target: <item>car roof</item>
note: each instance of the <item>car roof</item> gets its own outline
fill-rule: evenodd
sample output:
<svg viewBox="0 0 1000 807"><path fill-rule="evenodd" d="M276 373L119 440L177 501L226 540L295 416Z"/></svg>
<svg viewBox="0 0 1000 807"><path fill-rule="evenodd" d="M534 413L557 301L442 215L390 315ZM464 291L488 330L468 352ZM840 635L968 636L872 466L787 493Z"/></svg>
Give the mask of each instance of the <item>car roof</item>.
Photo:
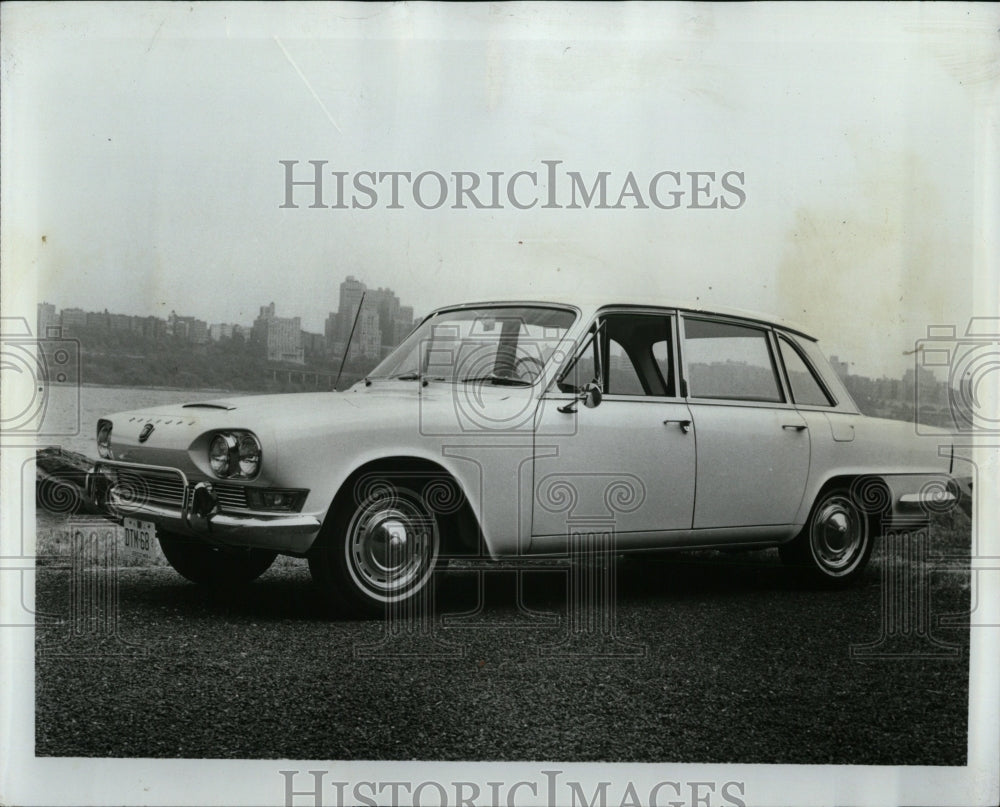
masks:
<svg viewBox="0 0 1000 807"><path fill-rule="evenodd" d="M743 309L703 304L696 302L618 295L601 298L587 295L531 295L523 297L508 297L487 298L441 306L435 310L474 307L484 305L567 305L580 309L586 317L602 308L656 308L675 309L688 312L721 315L776 326L803 336L813 341L818 340L796 322L784 318Z"/></svg>

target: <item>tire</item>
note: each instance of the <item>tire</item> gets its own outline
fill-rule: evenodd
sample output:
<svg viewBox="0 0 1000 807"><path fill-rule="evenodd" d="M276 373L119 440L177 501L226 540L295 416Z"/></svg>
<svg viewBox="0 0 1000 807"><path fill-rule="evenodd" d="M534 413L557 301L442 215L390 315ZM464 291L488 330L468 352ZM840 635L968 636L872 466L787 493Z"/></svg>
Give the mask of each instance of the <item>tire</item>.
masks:
<svg viewBox="0 0 1000 807"><path fill-rule="evenodd" d="M362 617L382 617L390 605L411 600L431 582L440 555L441 535L438 516L427 500L433 497L432 486L440 483L432 479L417 485L411 480L396 482L389 476L366 482L363 488L338 496L328 521L308 558L311 573L325 601L336 610Z"/></svg>
<svg viewBox="0 0 1000 807"><path fill-rule="evenodd" d="M163 553L172 568L189 581L204 586L230 587L248 584L262 575L274 562L277 553L258 549L247 549L225 550L214 548L196 540L189 540L169 534L157 536Z"/></svg>
<svg viewBox="0 0 1000 807"><path fill-rule="evenodd" d="M784 563L797 569L814 582L834 587L843 587L855 583L862 575L872 552L876 530L870 518L858 505L848 488L836 488L821 493L814 504L806 524L801 533L789 543L779 547L779 555Z"/></svg>

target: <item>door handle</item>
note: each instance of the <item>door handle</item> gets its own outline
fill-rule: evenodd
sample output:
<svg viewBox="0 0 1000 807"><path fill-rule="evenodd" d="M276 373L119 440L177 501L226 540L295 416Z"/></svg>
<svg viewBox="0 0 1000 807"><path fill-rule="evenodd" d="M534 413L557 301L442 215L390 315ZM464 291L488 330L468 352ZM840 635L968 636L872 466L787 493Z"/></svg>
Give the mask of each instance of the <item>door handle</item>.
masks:
<svg viewBox="0 0 1000 807"><path fill-rule="evenodd" d="M667 425L673 423L678 423L683 433L688 433L691 427L691 420L682 420L668 419L663 421L664 425Z"/></svg>
<svg viewBox="0 0 1000 807"><path fill-rule="evenodd" d="M807 425L803 424L783 424L782 427L785 430L789 430L802 431L807 429Z"/></svg>

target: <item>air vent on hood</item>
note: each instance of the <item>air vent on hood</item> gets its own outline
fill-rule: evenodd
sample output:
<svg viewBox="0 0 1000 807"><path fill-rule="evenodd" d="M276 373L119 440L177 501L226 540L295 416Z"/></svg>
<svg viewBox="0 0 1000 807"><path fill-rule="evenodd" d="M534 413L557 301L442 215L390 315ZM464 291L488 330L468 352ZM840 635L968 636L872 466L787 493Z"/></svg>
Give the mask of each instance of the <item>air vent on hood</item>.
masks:
<svg viewBox="0 0 1000 807"><path fill-rule="evenodd" d="M227 403L211 402L195 402L193 403L188 403L183 405L182 408L205 408L225 410L232 410L237 407Z"/></svg>

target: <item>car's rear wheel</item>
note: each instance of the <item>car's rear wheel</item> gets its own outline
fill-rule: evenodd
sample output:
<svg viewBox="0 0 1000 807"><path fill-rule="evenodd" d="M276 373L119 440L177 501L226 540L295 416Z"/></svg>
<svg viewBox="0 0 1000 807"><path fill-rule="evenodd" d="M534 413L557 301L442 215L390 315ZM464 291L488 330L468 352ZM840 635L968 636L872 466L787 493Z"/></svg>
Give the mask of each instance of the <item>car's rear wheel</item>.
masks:
<svg viewBox="0 0 1000 807"><path fill-rule="evenodd" d="M360 616L382 616L389 605L414 598L431 580L439 556L441 539L438 517L429 502L433 481L420 485L385 478L367 482L361 490L352 491L335 502L331 519L309 556L310 569L326 600L339 609Z"/></svg>
<svg viewBox="0 0 1000 807"><path fill-rule="evenodd" d="M191 582L207 586L234 586L249 583L261 576L274 562L277 553L258 549L217 549L198 541L170 534L160 534L158 538L162 552L173 569Z"/></svg>
<svg viewBox="0 0 1000 807"><path fill-rule="evenodd" d="M874 532L870 517L858 505L848 489L836 488L822 493L816 500L804 529L793 541L778 548L782 561L803 571L816 581L835 586L847 585L857 580L865 569L873 547Z"/></svg>

